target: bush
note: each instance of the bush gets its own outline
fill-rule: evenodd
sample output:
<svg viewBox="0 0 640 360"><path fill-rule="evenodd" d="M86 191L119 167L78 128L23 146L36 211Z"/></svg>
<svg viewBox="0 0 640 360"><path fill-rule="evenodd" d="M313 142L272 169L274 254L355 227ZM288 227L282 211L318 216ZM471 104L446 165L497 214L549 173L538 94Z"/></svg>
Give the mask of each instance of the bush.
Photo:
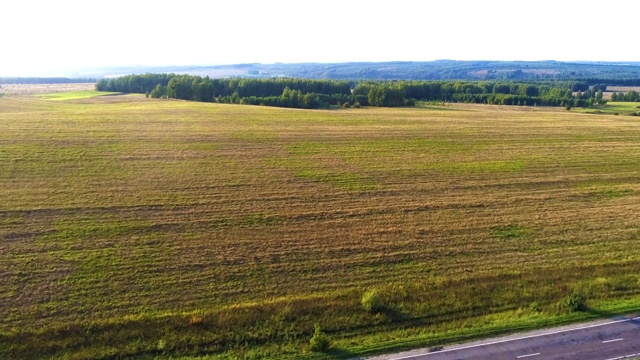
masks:
<svg viewBox="0 0 640 360"><path fill-rule="evenodd" d="M323 352L327 350L331 347L331 343L328 337L322 330L319 324L314 324L314 333L310 341L310 350L316 352Z"/></svg>
<svg viewBox="0 0 640 360"><path fill-rule="evenodd" d="M577 292L574 292L566 298L565 298L562 305L563 305L565 309L571 312L582 311L586 309L586 301L585 297L581 294Z"/></svg>
<svg viewBox="0 0 640 360"><path fill-rule="evenodd" d="M383 305L381 300L376 290L371 290L364 293L361 299L361 304L364 310L368 312L373 313L378 312L383 309Z"/></svg>

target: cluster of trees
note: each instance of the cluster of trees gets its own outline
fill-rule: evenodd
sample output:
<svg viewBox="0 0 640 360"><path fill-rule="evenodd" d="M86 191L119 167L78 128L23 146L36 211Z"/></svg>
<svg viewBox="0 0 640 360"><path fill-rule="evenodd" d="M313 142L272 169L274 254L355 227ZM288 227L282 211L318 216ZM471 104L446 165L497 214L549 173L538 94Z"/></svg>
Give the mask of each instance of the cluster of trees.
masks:
<svg viewBox="0 0 640 360"><path fill-rule="evenodd" d="M640 102L640 93L636 92L634 89L626 93L622 92L615 92L611 94L611 100L614 101L638 102Z"/></svg>
<svg viewBox="0 0 640 360"><path fill-rule="evenodd" d="M304 93L299 90L294 90L286 86L281 95L277 96L259 97L254 96L240 97L237 91L230 96L218 96L212 101L220 103L243 104L295 108L315 109L322 108L327 108L331 106L352 107L360 107L362 102L366 105L366 97L362 97L350 95L340 94Z"/></svg>
<svg viewBox="0 0 640 360"><path fill-rule="evenodd" d="M428 101L456 102L530 106L562 106L581 107L604 103L602 92L607 87L599 84L591 85L586 81L578 82L555 81L537 82L474 81L370 81L352 82L341 80L318 80L287 78L265 79L246 79L242 78L220 79L187 75L165 74L146 74L144 75L132 75L109 79L103 79L97 82L96 90L103 91L143 93L152 98L170 98L210 102L259 105L301 108L323 108L331 106L376 106L391 107L413 105L417 100Z"/></svg>

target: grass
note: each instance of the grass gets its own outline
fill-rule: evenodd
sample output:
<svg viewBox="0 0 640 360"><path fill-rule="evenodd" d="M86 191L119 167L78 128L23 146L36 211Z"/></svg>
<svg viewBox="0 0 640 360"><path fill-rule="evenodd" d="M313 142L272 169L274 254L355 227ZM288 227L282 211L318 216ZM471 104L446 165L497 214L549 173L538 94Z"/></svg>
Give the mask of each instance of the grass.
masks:
<svg viewBox="0 0 640 360"><path fill-rule="evenodd" d="M313 359L346 358L420 346L439 346L447 342L640 310L639 194L640 184L640 124L629 117L572 113L561 109L458 105L445 107L316 111L184 102L121 95L57 101L25 96L0 98L0 284L0 358L236 358ZM574 291L584 294L591 312L566 313L558 304ZM308 351L316 322L333 344L325 354ZM371 314L360 303L366 291L375 291L385 308Z"/></svg>
<svg viewBox="0 0 640 360"><path fill-rule="evenodd" d="M39 94L33 95L41 98L49 100L58 100L62 101L67 100L72 100L85 99L94 97L99 96L114 95L119 93L100 92L92 90L82 90L80 91L75 91L63 92L51 93Z"/></svg>
<svg viewBox="0 0 640 360"><path fill-rule="evenodd" d="M519 226L515 224L511 224L511 225L493 228L495 229L491 232L495 237L499 239L503 239L520 238L526 236L526 230Z"/></svg>
<svg viewBox="0 0 640 360"><path fill-rule="evenodd" d="M638 116L640 113L640 103L636 102L613 102L609 101L606 105L599 107L595 109L583 108L576 108L572 109L572 111L584 113L597 114L619 115L632 116Z"/></svg>

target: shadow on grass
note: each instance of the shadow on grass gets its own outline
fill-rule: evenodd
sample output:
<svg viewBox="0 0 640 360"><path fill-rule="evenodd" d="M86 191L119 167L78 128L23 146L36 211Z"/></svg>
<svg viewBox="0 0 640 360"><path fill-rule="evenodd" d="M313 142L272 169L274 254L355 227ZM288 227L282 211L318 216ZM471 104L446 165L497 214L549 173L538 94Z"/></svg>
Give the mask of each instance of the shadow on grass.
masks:
<svg viewBox="0 0 640 360"><path fill-rule="evenodd" d="M363 358L357 357L356 358L356 354L348 350L339 348L331 348L324 353L332 358L339 359L349 359L356 360L361 359Z"/></svg>
<svg viewBox="0 0 640 360"><path fill-rule="evenodd" d="M380 311L383 314L387 317L394 322L400 322L405 321L410 319L407 315L396 309L388 307L386 307Z"/></svg>
<svg viewBox="0 0 640 360"><path fill-rule="evenodd" d="M618 320L630 320L629 323L634 325L640 327L640 319L635 320L628 316L621 315L616 313L604 310L595 309L588 307L583 311L589 314L601 318L607 318L615 321Z"/></svg>

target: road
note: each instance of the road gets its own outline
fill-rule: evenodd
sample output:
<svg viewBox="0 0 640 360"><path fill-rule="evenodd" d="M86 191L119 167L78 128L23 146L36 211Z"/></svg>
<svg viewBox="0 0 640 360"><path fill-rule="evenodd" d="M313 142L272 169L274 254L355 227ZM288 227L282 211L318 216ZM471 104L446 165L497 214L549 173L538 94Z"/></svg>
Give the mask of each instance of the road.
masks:
<svg viewBox="0 0 640 360"><path fill-rule="evenodd" d="M629 317L615 320L573 327L567 327L522 335L491 340L484 342L443 348L442 350L433 352L426 350L372 358L378 360L455 360L459 359L490 360L543 360L551 359L612 360L640 358L640 317Z"/></svg>

